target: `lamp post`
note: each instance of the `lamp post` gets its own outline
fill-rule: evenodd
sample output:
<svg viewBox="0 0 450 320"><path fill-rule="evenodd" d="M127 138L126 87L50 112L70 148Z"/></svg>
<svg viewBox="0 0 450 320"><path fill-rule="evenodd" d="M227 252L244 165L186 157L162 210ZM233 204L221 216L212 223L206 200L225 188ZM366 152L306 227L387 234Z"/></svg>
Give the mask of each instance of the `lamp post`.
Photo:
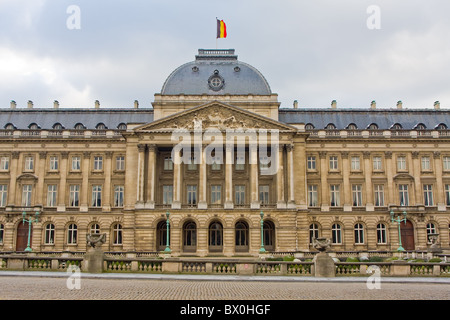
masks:
<svg viewBox="0 0 450 320"><path fill-rule="evenodd" d="M264 214L262 210L260 213L261 221L260 219L261 229L261 247L259 251L259 253L265 253L266 251L266 249L264 247L264 239L263 226L264 222L263 220Z"/></svg>
<svg viewBox="0 0 450 320"><path fill-rule="evenodd" d="M407 215L406 211L403 211L403 219L400 214L396 217L394 217L394 213L391 209L390 215L392 224L393 223L396 222L398 225L399 243L399 249L398 247L397 251L402 252L406 250L402 247L401 234L400 226L401 222L405 222L405 226L406 224L407 218L406 220Z"/></svg>
<svg viewBox="0 0 450 320"><path fill-rule="evenodd" d="M166 239L166 247L164 251L166 253L171 253L171 250L169 244L170 240L169 237L170 232L169 232L170 227L170 223L169 218L170 214L168 210L166 213L167 220L166 221L166 230L167 234Z"/></svg>
<svg viewBox="0 0 450 320"><path fill-rule="evenodd" d="M27 247L25 250L25 252L32 252L32 250L30 246L31 240L31 227L33 223L37 223L38 221L39 213L40 212L36 211L35 216L35 218L31 217L27 219L26 217L26 213L24 210L22 214L23 219L23 223L27 223L29 224L28 237Z"/></svg>

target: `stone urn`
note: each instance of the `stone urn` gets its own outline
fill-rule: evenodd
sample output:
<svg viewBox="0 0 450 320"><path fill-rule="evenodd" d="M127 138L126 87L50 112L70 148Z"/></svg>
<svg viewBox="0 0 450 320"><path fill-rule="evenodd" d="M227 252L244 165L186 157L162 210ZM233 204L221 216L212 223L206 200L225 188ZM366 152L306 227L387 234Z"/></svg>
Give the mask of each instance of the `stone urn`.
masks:
<svg viewBox="0 0 450 320"><path fill-rule="evenodd" d="M336 273L335 269L336 269L334 260L328 255L327 250L331 244L331 240L326 238L313 238L312 241L314 248L320 252L316 254L313 260L314 264L314 275L317 277L335 277Z"/></svg>
<svg viewBox="0 0 450 320"><path fill-rule="evenodd" d="M439 234L437 233L430 233L432 234L428 234L428 240L431 244L429 250L430 252L437 253L442 252L442 250L438 242Z"/></svg>
<svg viewBox="0 0 450 320"><path fill-rule="evenodd" d="M84 262L85 270L90 273L102 273L103 271L104 257L104 253L101 247L106 241L106 233L101 234L87 234L86 239L88 247L88 250L84 258Z"/></svg>

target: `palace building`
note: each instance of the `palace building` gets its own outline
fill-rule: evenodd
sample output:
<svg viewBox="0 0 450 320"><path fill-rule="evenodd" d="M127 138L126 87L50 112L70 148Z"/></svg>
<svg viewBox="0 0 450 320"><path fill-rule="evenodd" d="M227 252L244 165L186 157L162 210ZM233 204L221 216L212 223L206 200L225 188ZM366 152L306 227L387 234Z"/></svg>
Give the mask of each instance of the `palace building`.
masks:
<svg viewBox="0 0 450 320"><path fill-rule="evenodd" d="M179 67L170 74L152 103L153 108L141 108L136 100L133 108L103 108L97 100L94 108L60 108L56 100L52 108L34 107L30 100L27 107L19 107L13 100L9 108L0 109L0 252L23 251L27 245L29 228L31 247L36 252L63 251L86 252L86 234L107 233L105 250L117 252L158 252L170 248L173 256L194 256L257 257L262 246L268 252L313 252L312 237L331 238L331 251L390 251L399 248L399 224L391 222L391 214L407 218L400 226L402 246L407 250L425 250L430 247L429 234L439 234L438 243L444 249L450 250L450 111L441 109L437 100L432 108L416 110L404 109L400 101L393 109L378 109L374 100L368 108L340 109L334 100L329 108L299 108L297 103L288 108L281 106L264 76L254 67L238 60L234 50L200 50L194 60ZM30 227L22 218L39 217Z"/></svg>

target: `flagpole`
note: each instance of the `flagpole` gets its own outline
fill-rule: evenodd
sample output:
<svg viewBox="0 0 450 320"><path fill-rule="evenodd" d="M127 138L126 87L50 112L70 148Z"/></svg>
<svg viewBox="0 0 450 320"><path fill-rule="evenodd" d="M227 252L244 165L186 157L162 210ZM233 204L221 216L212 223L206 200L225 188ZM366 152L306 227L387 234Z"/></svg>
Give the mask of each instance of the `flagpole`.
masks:
<svg viewBox="0 0 450 320"><path fill-rule="evenodd" d="M216 51L218 48L218 44L217 37L217 33L216 35ZM216 28L217 26L217 20L218 20L216 16Z"/></svg>

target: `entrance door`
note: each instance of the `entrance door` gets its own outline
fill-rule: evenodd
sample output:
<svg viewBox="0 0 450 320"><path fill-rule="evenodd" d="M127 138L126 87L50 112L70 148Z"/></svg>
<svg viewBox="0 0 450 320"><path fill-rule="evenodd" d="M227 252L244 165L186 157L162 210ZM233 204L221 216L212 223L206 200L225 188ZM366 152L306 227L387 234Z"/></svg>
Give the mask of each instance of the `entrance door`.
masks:
<svg viewBox="0 0 450 320"><path fill-rule="evenodd" d="M403 221L400 226L401 234L401 239L403 248L408 251L413 250L415 250L414 237L414 228L412 223L408 220L406 222L406 225Z"/></svg>
<svg viewBox="0 0 450 320"><path fill-rule="evenodd" d="M17 236L16 247L16 251L23 251L26 249L28 240L28 224L26 223L20 222L17 229ZM30 238L30 247L31 245L31 236Z"/></svg>

